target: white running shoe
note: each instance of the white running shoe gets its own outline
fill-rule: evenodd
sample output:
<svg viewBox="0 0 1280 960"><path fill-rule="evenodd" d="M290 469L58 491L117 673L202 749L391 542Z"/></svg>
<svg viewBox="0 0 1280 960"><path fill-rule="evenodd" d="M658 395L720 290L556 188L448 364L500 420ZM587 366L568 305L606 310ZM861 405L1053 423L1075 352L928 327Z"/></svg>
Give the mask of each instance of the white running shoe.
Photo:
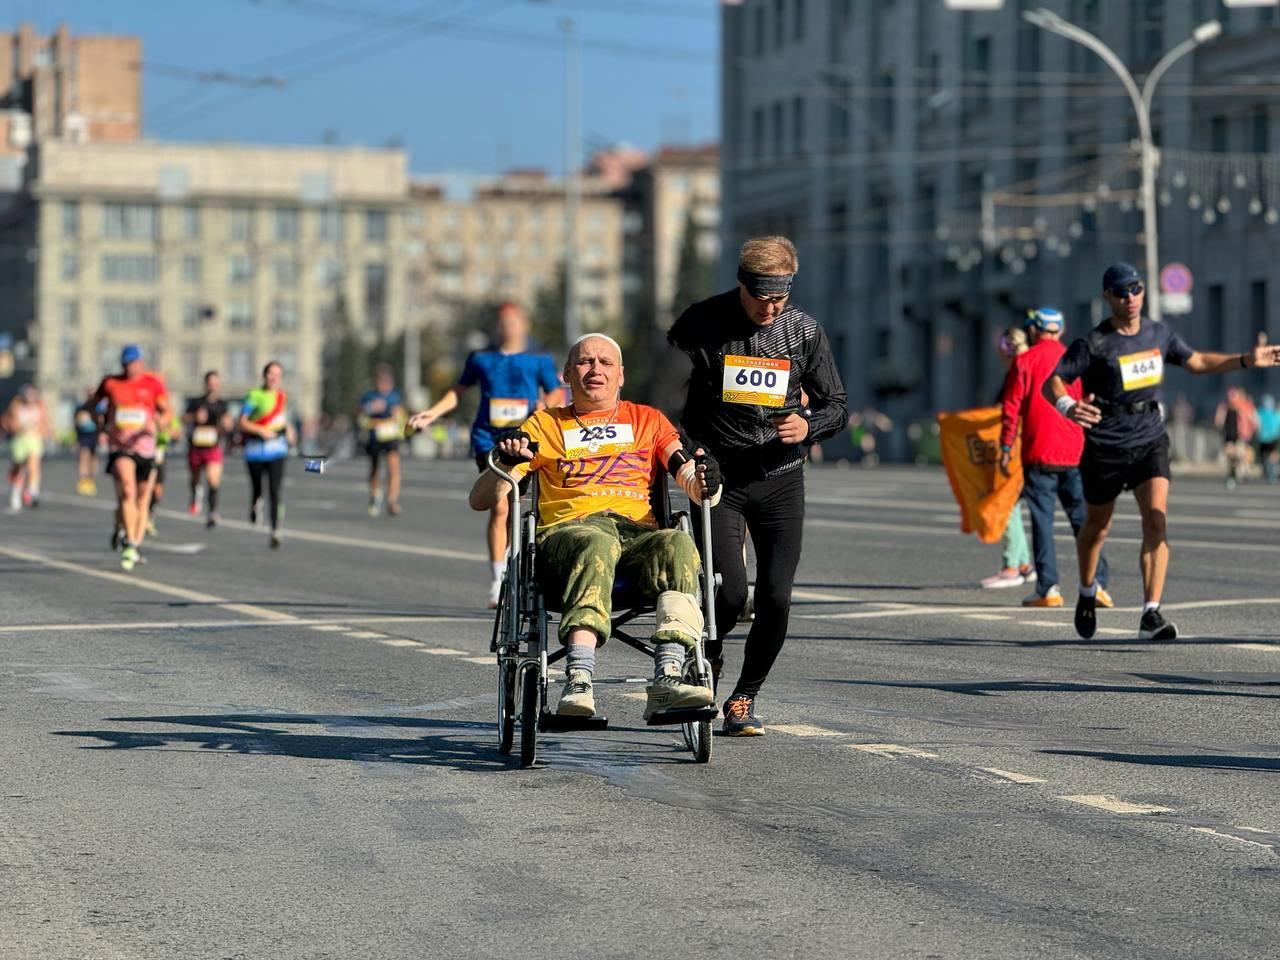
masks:
<svg viewBox="0 0 1280 960"><path fill-rule="evenodd" d="M499 604L500 596L503 582L503 578L492 580L489 592L487 603L488 609L496 609Z"/></svg>
<svg viewBox="0 0 1280 960"><path fill-rule="evenodd" d="M1026 581L1026 576L1016 568L1006 568L980 581L980 586L984 589L1001 589L1022 586Z"/></svg>

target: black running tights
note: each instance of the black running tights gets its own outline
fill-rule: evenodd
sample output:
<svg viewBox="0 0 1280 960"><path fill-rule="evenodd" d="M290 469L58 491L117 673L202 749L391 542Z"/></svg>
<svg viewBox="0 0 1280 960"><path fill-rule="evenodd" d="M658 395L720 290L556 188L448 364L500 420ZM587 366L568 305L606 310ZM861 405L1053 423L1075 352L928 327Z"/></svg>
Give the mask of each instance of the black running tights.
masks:
<svg viewBox="0 0 1280 960"><path fill-rule="evenodd" d="M742 548L748 528L758 561L754 604L755 618L746 637L742 672L732 694L757 695L781 650L787 633L792 589L801 552L805 499L803 466L776 476L736 485L728 477L721 501L712 511L712 537L715 568L722 580L715 602L717 637L722 638L736 627L747 600L748 581ZM710 659L721 657L722 642L719 638L706 650Z"/></svg>
<svg viewBox="0 0 1280 960"><path fill-rule="evenodd" d="M248 466L252 487L252 510L256 511L256 505L262 498L264 476L267 481L269 498L271 530L276 531L279 527L279 518L282 505L282 488L285 462L283 458L264 462L248 462Z"/></svg>

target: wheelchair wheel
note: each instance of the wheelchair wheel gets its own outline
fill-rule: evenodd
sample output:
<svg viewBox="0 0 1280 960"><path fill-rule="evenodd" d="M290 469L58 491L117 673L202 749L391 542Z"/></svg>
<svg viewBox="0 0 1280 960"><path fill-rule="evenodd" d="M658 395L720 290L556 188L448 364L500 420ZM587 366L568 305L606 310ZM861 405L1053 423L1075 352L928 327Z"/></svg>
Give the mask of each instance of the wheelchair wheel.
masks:
<svg viewBox="0 0 1280 960"><path fill-rule="evenodd" d="M524 671L523 676L521 704L521 767L530 767L535 761L537 732L540 708L540 693L539 672L536 666L531 666Z"/></svg>
<svg viewBox="0 0 1280 960"><path fill-rule="evenodd" d="M707 720L682 725L686 742L689 746L694 758L695 762L705 764L711 760L713 744L712 725L711 721Z"/></svg>
<svg viewBox="0 0 1280 960"><path fill-rule="evenodd" d="M515 663L507 657L498 660L498 720L499 752L504 755L510 754L513 745L516 710L516 698Z"/></svg>

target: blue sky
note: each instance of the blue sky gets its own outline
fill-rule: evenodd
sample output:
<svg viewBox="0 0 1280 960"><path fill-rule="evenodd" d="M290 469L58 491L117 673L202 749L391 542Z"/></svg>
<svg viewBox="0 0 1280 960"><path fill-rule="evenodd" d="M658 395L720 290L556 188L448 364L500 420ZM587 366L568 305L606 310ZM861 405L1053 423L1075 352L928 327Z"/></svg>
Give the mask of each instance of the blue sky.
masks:
<svg viewBox="0 0 1280 960"><path fill-rule="evenodd" d="M398 137L408 148L415 173L451 170L490 172L516 166L563 170L564 55L559 22L572 16L582 39L583 131L586 149L624 140L647 149L663 142L705 142L718 137L718 0L156 0L0 0L7 30L26 19L45 31L63 21L76 33L128 33L142 36L146 136L164 139L316 144L331 130L339 142L379 145ZM284 89L255 89L203 83L172 74L174 68L285 78Z"/></svg>

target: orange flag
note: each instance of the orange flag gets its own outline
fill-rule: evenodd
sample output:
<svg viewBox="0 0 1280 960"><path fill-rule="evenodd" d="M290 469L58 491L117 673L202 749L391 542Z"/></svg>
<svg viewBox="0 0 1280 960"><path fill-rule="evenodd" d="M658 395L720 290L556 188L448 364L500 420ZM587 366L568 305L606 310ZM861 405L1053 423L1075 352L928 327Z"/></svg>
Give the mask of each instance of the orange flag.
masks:
<svg viewBox="0 0 1280 960"><path fill-rule="evenodd" d="M1020 458L1020 441L1014 444L1008 478L999 470L1001 419L1001 407L994 406L953 413L938 414L943 463L953 492L961 511L961 530L966 533L974 532L983 543L994 543L1000 540L1022 487L1022 468Z"/></svg>

